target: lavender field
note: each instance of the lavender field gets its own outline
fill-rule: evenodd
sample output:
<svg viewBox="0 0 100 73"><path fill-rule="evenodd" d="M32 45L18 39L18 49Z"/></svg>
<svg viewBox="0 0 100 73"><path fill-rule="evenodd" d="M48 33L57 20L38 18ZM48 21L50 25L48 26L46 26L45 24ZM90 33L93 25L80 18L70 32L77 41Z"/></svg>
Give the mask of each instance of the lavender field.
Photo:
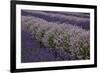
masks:
<svg viewBox="0 0 100 73"><path fill-rule="evenodd" d="M69 12L68 12L44 11L26 10L21 10L21 62L27 63L28 62L39 62L56 61L61 61L68 60L66 61L75 60L85 60L90 59L90 14L88 13Z"/></svg>

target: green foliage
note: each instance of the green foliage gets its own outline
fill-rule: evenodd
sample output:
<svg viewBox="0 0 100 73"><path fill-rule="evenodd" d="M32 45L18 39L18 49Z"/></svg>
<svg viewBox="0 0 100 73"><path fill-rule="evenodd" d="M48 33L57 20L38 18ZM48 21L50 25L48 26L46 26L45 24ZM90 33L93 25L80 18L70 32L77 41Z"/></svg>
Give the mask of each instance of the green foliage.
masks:
<svg viewBox="0 0 100 73"><path fill-rule="evenodd" d="M54 36L53 35L49 37L48 40L49 47L54 48L55 48L55 44L53 38L54 40Z"/></svg>
<svg viewBox="0 0 100 73"><path fill-rule="evenodd" d="M79 54L78 52L77 58L80 59L89 59L90 57L90 51L89 46L85 46L83 42L81 42L80 45Z"/></svg>

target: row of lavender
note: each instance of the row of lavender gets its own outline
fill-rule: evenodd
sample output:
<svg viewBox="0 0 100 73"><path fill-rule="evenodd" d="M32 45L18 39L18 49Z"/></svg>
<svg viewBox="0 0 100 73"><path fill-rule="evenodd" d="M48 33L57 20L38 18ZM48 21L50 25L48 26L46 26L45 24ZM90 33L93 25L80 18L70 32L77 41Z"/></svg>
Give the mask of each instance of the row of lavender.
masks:
<svg viewBox="0 0 100 73"><path fill-rule="evenodd" d="M70 52L72 57L76 57L73 59L89 59L90 57L90 34L89 30L87 30L75 25L73 25L70 23L65 23L68 22L72 22L75 21L74 24L80 23L81 22L85 23L88 21L89 22L89 18L85 17L74 16L68 15L70 16L66 15L65 15L57 13L58 14L49 13L38 11L35 12L34 10L33 12L27 11L29 12L33 14L33 15L28 14L28 15L26 14L22 15L22 30L27 31L32 34L32 37L35 38L42 43L45 47L45 48L52 49L61 49L65 51L66 52ZM46 15L50 17L54 17L61 18L60 21L59 20L55 21L48 21L50 20L51 20L51 19L45 16L39 17L35 16L34 13L42 14ZM88 24L87 27L88 25L89 27L89 23L86 23ZM62 23L60 23L62 21L64 22ZM50 19L47 21L48 20L45 19ZM63 21L66 21L67 22L65 22Z"/></svg>
<svg viewBox="0 0 100 73"><path fill-rule="evenodd" d="M26 10L22 10L22 15L27 16L36 16L34 17L40 18L49 22L59 23L62 24L62 23L74 25L81 27L81 28L89 30L90 28L90 24L89 26L90 22L90 17L89 13L85 13L71 12L59 12L45 11L38 11Z"/></svg>

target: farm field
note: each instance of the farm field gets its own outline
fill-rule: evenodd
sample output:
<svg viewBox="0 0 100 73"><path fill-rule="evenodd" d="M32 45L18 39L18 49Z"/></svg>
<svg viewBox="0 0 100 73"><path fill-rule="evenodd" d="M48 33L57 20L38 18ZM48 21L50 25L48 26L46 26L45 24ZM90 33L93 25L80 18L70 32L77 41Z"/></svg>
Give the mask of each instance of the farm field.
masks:
<svg viewBox="0 0 100 73"><path fill-rule="evenodd" d="M68 60L66 61L73 60L85 60L90 59L90 14L88 13L70 12L64 12L48 11L44 11L26 10L21 10L21 62L27 63L28 62L39 62L56 61L61 61Z"/></svg>

